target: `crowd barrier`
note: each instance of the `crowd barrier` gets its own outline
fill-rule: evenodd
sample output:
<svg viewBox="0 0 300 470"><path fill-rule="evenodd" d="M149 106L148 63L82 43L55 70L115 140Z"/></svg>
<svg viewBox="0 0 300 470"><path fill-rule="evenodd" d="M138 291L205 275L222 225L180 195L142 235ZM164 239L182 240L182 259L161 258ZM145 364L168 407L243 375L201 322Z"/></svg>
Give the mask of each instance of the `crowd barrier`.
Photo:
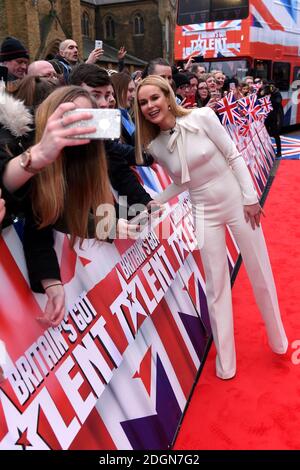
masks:
<svg viewBox="0 0 300 470"><path fill-rule="evenodd" d="M85 240L82 246L71 249L66 234L57 231L55 244L67 297L68 316L58 328L43 329L36 320L45 306L45 295L32 293L29 287L22 246L16 227L10 227L4 230L0 239L0 340L0 359L5 379L0 385L0 448L17 450L52 449L148 450L168 449L172 443L210 340L211 335L205 293L205 284L202 264L194 235L190 201L186 192L167 204L167 210L138 241L117 240L112 244ZM247 163L258 194L262 194L275 156L263 123L256 122L252 124L252 133L242 140L236 136L234 128L228 128L228 132L236 141ZM147 190L153 194L160 191L171 181L159 166L154 165L152 169L138 169ZM233 270L240 253L229 229L227 235L227 248L229 268ZM168 237L160 235L167 223Z"/></svg>

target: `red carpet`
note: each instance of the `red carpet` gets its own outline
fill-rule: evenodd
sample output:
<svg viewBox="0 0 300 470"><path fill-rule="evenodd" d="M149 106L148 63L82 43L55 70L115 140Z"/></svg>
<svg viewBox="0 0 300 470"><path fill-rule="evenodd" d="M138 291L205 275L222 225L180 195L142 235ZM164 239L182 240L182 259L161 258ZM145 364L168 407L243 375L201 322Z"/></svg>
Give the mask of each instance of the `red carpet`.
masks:
<svg viewBox="0 0 300 470"><path fill-rule="evenodd" d="M239 273L233 289L235 317L235 333L237 353L237 375L233 380L223 381L215 377L215 350L212 346L175 444L175 449L239 450L270 449L300 449L300 292L299 286L300 270L300 161L282 161L276 175L265 205L266 218L262 221L275 277L283 319L290 345L287 355L277 356L268 348L264 326L254 300L250 285L243 266ZM293 353L299 364L293 364L292 358ZM292 347L295 340L299 340L299 345Z"/></svg>

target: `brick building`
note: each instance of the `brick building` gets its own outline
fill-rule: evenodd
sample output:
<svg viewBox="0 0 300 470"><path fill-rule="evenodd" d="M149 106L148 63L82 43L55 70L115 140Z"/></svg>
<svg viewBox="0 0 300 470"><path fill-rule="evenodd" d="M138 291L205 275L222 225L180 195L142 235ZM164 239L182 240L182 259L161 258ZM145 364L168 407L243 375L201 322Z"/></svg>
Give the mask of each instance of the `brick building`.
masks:
<svg viewBox="0 0 300 470"><path fill-rule="evenodd" d="M94 46L95 39L102 39L104 43L105 54L102 61L113 67L117 62L117 49L124 44L128 52L126 59L127 64L134 68L141 67L145 61L160 55L173 61L173 42L175 23L175 10L176 0L121 0L117 1L109 0L0 0L0 43L7 34L14 36L20 39L29 49L31 60L42 58L51 57L57 53L59 43L66 38L73 38L78 44L82 58L86 58Z"/></svg>
<svg viewBox="0 0 300 470"><path fill-rule="evenodd" d="M133 0L86 0L81 2L83 6L94 5L95 9L96 26L95 30L98 38L103 40L110 45L118 48L121 43L125 45L128 51L138 57L147 61L155 57L162 56L173 62L173 47L175 24L176 0L145 0L141 1Z"/></svg>

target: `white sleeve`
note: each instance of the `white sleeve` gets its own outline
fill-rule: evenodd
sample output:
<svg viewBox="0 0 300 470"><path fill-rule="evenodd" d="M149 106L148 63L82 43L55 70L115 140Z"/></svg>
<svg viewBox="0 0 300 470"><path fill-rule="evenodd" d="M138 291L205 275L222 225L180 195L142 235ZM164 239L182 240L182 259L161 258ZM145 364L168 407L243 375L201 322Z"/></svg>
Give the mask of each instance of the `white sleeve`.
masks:
<svg viewBox="0 0 300 470"><path fill-rule="evenodd" d="M231 168L240 186L242 192L244 205L250 205L258 202L258 197L256 192L248 169L245 161L241 153L239 153L234 143L220 122L214 111L209 108L201 108L202 122L205 131L208 136L218 148ZM203 110L205 110L205 114L203 115Z"/></svg>
<svg viewBox="0 0 300 470"><path fill-rule="evenodd" d="M188 189L188 188L187 184L178 185L174 183L171 183L164 191L155 196L155 201L160 202L158 203L163 204L167 202L171 199L184 191Z"/></svg>

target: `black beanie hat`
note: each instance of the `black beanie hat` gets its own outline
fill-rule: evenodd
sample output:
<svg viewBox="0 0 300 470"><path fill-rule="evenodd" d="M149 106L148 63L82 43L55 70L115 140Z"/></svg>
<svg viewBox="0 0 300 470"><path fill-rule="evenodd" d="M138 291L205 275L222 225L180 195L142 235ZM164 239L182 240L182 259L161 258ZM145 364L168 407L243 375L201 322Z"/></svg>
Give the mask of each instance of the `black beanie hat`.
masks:
<svg viewBox="0 0 300 470"><path fill-rule="evenodd" d="M29 54L28 52L19 40L13 37L6 37L3 41L1 45L0 54L0 62L2 62L14 60L20 58L25 58L29 59Z"/></svg>
<svg viewBox="0 0 300 470"><path fill-rule="evenodd" d="M175 83L177 89L183 85L190 85L190 82L187 76L183 73L177 73L172 76L174 77L172 77Z"/></svg>

